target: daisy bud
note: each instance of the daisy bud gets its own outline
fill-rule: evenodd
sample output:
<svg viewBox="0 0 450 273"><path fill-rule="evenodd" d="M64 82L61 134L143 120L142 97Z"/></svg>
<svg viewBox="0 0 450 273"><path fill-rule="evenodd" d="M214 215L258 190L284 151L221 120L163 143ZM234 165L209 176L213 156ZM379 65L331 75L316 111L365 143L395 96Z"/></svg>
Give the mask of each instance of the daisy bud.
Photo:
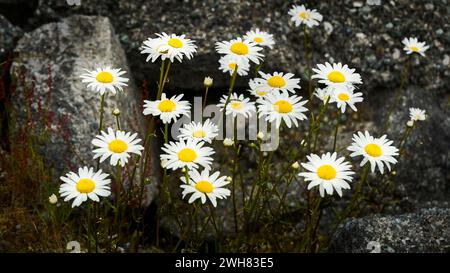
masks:
<svg viewBox="0 0 450 273"><path fill-rule="evenodd" d="M260 140L263 140L264 136L264 133L260 132L257 134L257 138Z"/></svg>
<svg viewBox="0 0 450 273"><path fill-rule="evenodd" d="M162 160L161 163L160 162L162 168L165 169L167 165L167 160Z"/></svg>
<svg viewBox="0 0 450 273"><path fill-rule="evenodd" d="M300 168L298 167L300 167L298 162L297 161L295 162L291 165L292 169L296 170Z"/></svg>
<svg viewBox="0 0 450 273"><path fill-rule="evenodd" d="M57 201L57 196L54 194L53 194L47 199L49 199L49 203L54 204L56 204L58 200Z"/></svg>
<svg viewBox="0 0 450 273"><path fill-rule="evenodd" d="M213 79L210 77L205 77L204 80L204 86L207 87L211 87L213 84Z"/></svg>
<svg viewBox="0 0 450 273"><path fill-rule="evenodd" d="M409 127L413 127L414 125L414 121L412 120L410 120L405 124Z"/></svg>
<svg viewBox="0 0 450 273"><path fill-rule="evenodd" d="M231 182L232 181L232 177L228 176L226 177L226 181Z"/></svg>
<svg viewBox="0 0 450 273"><path fill-rule="evenodd" d="M225 147L229 147L233 145L234 145L234 141L232 139L226 138L223 140L223 143Z"/></svg>
<svg viewBox="0 0 450 273"><path fill-rule="evenodd" d="M112 113L114 116L119 116L120 114L120 110L117 108L115 108Z"/></svg>

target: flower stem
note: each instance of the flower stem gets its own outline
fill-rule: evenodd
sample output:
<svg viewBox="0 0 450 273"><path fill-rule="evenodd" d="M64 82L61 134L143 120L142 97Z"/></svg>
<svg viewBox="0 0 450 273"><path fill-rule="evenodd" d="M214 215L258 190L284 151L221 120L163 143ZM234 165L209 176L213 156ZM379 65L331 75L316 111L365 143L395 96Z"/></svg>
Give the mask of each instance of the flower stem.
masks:
<svg viewBox="0 0 450 273"><path fill-rule="evenodd" d="M333 148L333 152L337 151L336 150L337 138L338 130L340 122L341 113L340 109L338 109L337 116L337 122L335 128L334 135Z"/></svg>
<svg viewBox="0 0 450 273"><path fill-rule="evenodd" d="M121 130L120 120L119 115L116 115L116 123L118 130Z"/></svg>
<svg viewBox="0 0 450 273"><path fill-rule="evenodd" d="M164 77L162 78L162 82L159 83L159 88L157 96L158 101L160 99L164 89L165 85L165 84L167 81L168 76L171 64L170 60L169 62L168 60L167 66L165 70ZM164 69L163 65L162 68L163 69Z"/></svg>
<svg viewBox="0 0 450 273"><path fill-rule="evenodd" d="M238 157L238 153L237 128L237 119L238 118L234 119L234 155L232 173L232 192L233 196L232 200L233 204L234 219L235 231L236 235L238 232L237 212L236 197L236 181L235 183L236 177L236 173Z"/></svg>
<svg viewBox="0 0 450 273"><path fill-rule="evenodd" d="M407 62L403 70L402 75L402 76L399 88L396 90L394 100L392 104L390 105L384 126L384 130L386 131L390 126L390 116L391 116L394 109L398 104L402 93L409 77L410 65L411 67L412 59L412 55L409 55L408 58Z"/></svg>
<svg viewBox="0 0 450 273"><path fill-rule="evenodd" d="M165 123L164 128L164 138L166 145L168 142L168 136L169 138L168 129L168 123Z"/></svg>
<svg viewBox="0 0 450 273"><path fill-rule="evenodd" d="M104 95L101 95L100 112L99 128L98 133L99 135L103 129L104 110L105 95L107 94L103 94Z"/></svg>
<svg viewBox="0 0 450 273"><path fill-rule="evenodd" d="M157 95L156 99L159 99L160 97L160 93L162 93L161 90L163 78L165 70L165 60L161 60L160 75L158 83L158 88Z"/></svg>
<svg viewBox="0 0 450 273"><path fill-rule="evenodd" d="M309 43L309 38L308 31L306 25L303 27L304 45L305 58L307 62L307 66L305 70L306 73L308 78L308 86L309 100L309 104L311 107L312 93L313 95L312 88L311 74L312 68L312 57L310 48Z"/></svg>
<svg viewBox="0 0 450 273"><path fill-rule="evenodd" d="M205 93L204 100L202 108L202 115L206 106L207 97L209 89L209 86L206 86L205 89Z"/></svg>

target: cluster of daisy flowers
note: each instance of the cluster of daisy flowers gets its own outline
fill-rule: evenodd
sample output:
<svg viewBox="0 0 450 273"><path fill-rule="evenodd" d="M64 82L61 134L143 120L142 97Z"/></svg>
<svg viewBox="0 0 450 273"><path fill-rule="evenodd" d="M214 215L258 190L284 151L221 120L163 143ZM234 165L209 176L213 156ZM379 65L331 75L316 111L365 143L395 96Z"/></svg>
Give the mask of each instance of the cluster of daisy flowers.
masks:
<svg viewBox="0 0 450 273"><path fill-rule="evenodd" d="M299 126L299 122L309 118L304 114L309 110L304 106L308 101L299 96L300 80L294 74L275 71L269 74L259 70L264 59L263 48L272 49L275 44L273 35L257 28L247 32L244 36L216 43L216 52L221 55L218 69L232 77L248 75L252 64L257 65L258 77L249 80L249 92L254 101L242 94L231 93L223 95L217 105L225 114L234 117L240 116L248 118L255 114L274 124L278 128L284 125L289 128ZM183 199L189 195L188 203L192 203L199 198L203 204L209 199L213 206L217 206L217 199L224 199L232 194L226 187L230 181L218 171L211 171L214 151L209 145L218 136L219 127L208 119L201 122L192 122L184 124L177 139L169 141L167 136L160 156L162 168L174 170L183 170L186 175L180 178ZM356 104L363 101L362 93L357 91L362 82L360 74L346 64L325 62L312 69L315 74L310 78L317 79L321 87L316 88L314 95L324 103L336 103L337 112L345 113L348 108L357 111ZM307 189L317 186L322 197L326 194L332 195L335 190L340 197L343 189L348 189L355 173L351 168L351 163L333 151L321 155L313 154L306 156L307 162L300 165L306 170L298 174L309 183ZM111 181L103 170L85 166L78 169L78 173L70 172L61 177L60 193L66 202L73 199L72 207L78 206L89 199L98 202L100 197L108 197L111 193ZM125 167L133 153L139 157L144 149L136 133L109 128L104 132L100 121L100 133L92 139L93 151L93 158L102 163L108 159L111 166ZM383 175L386 167L391 172L391 165L396 164L399 151L385 135L378 138L366 131L353 134L352 143L347 149L350 153L350 157L362 157L361 166L367 165L373 173L378 169ZM154 38L148 38L141 48L141 54L147 54L146 61L175 61L182 62L184 58L191 59L196 51L197 47L192 40L183 35L167 34L163 32ZM170 97L164 91L155 100L145 100L143 114L159 118L166 127L183 116L191 116L191 106L189 101L183 100L183 93ZM97 92L102 96L109 94L113 95L127 86L128 78L123 77L124 71L106 66L81 74L82 81L92 92ZM302 5L293 7L289 12L295 25L311 28L319 25L323 17L315 9L311 10ZM428 46L414 38L402 40L406 54L416 53L424 56ZM410 119L407 126L412 127L416 121L426 120L425 110L410 107ZM236 139L225 139L223 143L227 146L235 145ZM205 77L205 86L212 86L212 79Z"/></svg>

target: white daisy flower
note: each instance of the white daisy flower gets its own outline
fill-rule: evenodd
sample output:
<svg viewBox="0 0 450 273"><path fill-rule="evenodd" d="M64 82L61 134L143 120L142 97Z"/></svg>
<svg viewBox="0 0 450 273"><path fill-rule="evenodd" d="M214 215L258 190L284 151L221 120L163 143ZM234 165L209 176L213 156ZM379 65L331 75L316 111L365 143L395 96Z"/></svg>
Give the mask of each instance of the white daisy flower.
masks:
<svg viewBox="0 0 450 273"><path fill-rule="evenodd" d="M256 108L254 102L250 102L250 99L246 98L242 94L238 96L236 93L232 93L228 102L225 114L230 115L231 114L234 118L238 115L242 115L247 118L252 116L252 114L256 112ZM218 106L222 112L224 108L227 101L228 96L226 95L222 95L224 96L220 99L220 103L216 105Z"/></svg>
<svg viewBox="0 0 450 273"><path fill-rule="evenodd" d="M417 53L423 56L425 56L425 51L430 47L428 46L427 46L425 42L419 42L417 38L405 38L401 41L404 45L404 52L405 50L407 54Z"/></svg>
<svg viewBox="0 0 450 273"><path fill-rule="evenodd" d="M363 159L360 165L361 166L365 165L369 161L371 165L371 172L375 172L375 168L378 166L380 173L383 174L384 170L383 164L385 164L390 172L391 168L389 163L396 164L397 160L393 157L398 155L398 149L390 144L394 142L387 139L385 134L380 138L375 138L365 131L365 133L359 132L353 135L353 143L347 149L353 152L349 155L352 157L363 155Z"/></svg>
<svg viewBox="0 0 450 273"><path fill-rule="evenodd" d="M93 145L98 148L92 151L95 153L94 158L95 159L100 157L100 163L110 157L110 164L114 166L118 164L123 167L127 163L131 153L141 155L141 151L145 148L138 144L142 140L137 137L137 133L131 134L130 132L118 131L114 132L113 128L108 128L108 133L102 131L101 135L97 135L92 141Z"/></svg>
<svg viewBox="0 0 450 273"><path fill-rule="evenodd" d="M302 97L294 95L290 96L285 92L273 92L268 94L263 98L258 99L258 113L262 116L266 116L265 120L270 122L275 121L277 128L279 128L282 120L283 120L288 128L290 128L292 123L298 128L298 124L297 120L303 120L308 118L302 113L308 111L308 109L302 106L308 102L306 101L301 101Z"/></svg>
<svg viewBox="0 0 450 273"><path fill-rule="evenodd" d="M295 5L289 10L288 14L292 16L290 21L293 21L297 27L302 24L304 24L308 27L311 28L315 26L318 26L321 21L322 21L323 17L316 9L311 9L313 10L308 9L303 5L299 6Z"/></svg>
<svg viewBox="0 0 450 273"><path fill-rule="evenodd" d="M259 70L260 78L253 79L260 84L264 84L273 91L279 91L296 93L295 89L299 89L301 88L299 84L300 80L299 78L293 78L294 74L291 73L275 72L271 74L269 73L267 74Z"/></svg>
<svg viewBox="0 0 450 273"><path fill-rule="evenodd" d="M160 100L152 101L144 100L144 107L143 114L148 115L159 116L163 123L169 123L172 121L176 121L179 117L183 115L190 116L190 103L187 101L182 101L183 94L181 94L174 96L169 99L164 92Z"/></svg>
<svg viewBox="0 0 450 273"><path fill-rule="evenodd" d="M112 94L115 95L117 91L123 91L123 86L127 86L126 82L130 79L121 76L127 72L120 69L115 69L108 66L103 68L98 68L92 71L85 69L86 73L81 75L82 81L83 83L87 83L87 87L93 91L98 92L103 96L107 90Z"/></svg>
<svg viewBox="0 0 450 273"><path fill-rule="evenodd" d="M261 31L257 28L255 30L251 30L246 33L243 38L245 40L253 42L258 45L261 46L266 46L272 49L275 42L272 34L271 34L267 32Z"/></svg>
<svg viewBox="0 0 450 273"><path fill-rule="evenodd" d="M189 181L187 182L185 177L179 178L185 183L179 186L184 189L182 193L183 200L187 195L192 193L191 197L189 198L188 203L193 203L196 199L200 198L203 205L206 201L207 197L215 208L217 205L217 199L226 199L226 197L231 195L231 191L222 187L230 183L231 182L227 181L225 176L220 177L220 172L216 172L210 175L208 170L204 170L200 173L195 169L189 172Z"/></svg>
<svg viewBox="0 0 450 273"><path fill-rule="evenodd" d="M232 55L225 55L219 59L219 65L220 63L219 69L223 71L224 73L228 73L231 75L233 74L237 65L237 74L241 76L245 76L247 75L250 68L250 65L248 59L240 58L237 57Z"/></svg>
<svg viewBox="0 0 450 273"><path fill-rule="evenodd" d="M85 202L88 198L96 202L99 202L99 196L106 197L110 195L110 186L111 180L107 179L108 175L99 170L95 173L93 168L83 167L84 168L79 168L78 173L70 172L60 178L64 183L60 187L59 192L61 197L64 197L64 201L66 202L73 199L72 207L78 206Z"/></svg>
<svg viewBox="0 0 450 273"><path fill-rule="evenodd" d="M418 108L409 108L410 118L410 120L415 121L424 121L426 118L426 111Z"/></svg>
<svg viewBox="0 0 450 273"><path fill-rule="evenodd" d="M204 141L210 143L218 134L217 132L219 131L218 127L208 119L202 124L201 122L196 123L194 121L188 124L184 124L183 128L180 128L180 133L179 138L182 139L192 138L200 141Z"/></svg>
<svg viewBox="0 0 450 273"><path fill-rule="evenodd" d="M322 88L316 88L315 93L314 91L314 96L315 96L320 99L323 103L323 104L327 103L327 101L329 102L331 98L330 97L331 90L329 88L325 88L321 89Z"/></svg>
<svg viewBox="0 0 450 273"><path fill-rule="evenodd" d="M330 100L330 103L336 102L337 104L337 108L340 108L342 113L345 113L346 108L347 104L352 110L356 112L357 108L355 107L355 103L362 102L363 100L362 95L364 95L360 92L354 93L354 88L355 87L352 86L348 87L339 87L333 90L332 93Z"/></svg>
<svg viewBox="0 0 450 273"><path fill-rule="evenodd" d="M347 65L343 65L340 63L333 63L333 65L327 62L324 64L326 65L320 64L317 65L318 68L311 69L316 73L311 77L312 79L317 78L319 79L319 82L325 84L330 87L333 88L341 86L345 86L349 87L349 86L362 83L361 77L359 73L354 73L356 69L350 69Z"/></svg>
<svg viewBox="0 0 450 273"><path fill-rule="evenodd" d="M172 63L176 59L180 62L182 62L184 55L187 59L191 59L197 48L192 40L185 38L185 35L179 35L173 34L169 35L164 32L160 34L155 34L159 37L155 38L150 38L144 41L141 52L143 54L149 54L146 60L147 62L150 60L153 62L160 57L164 61L167 57Z"/></svg>
<svg viewBox="0 0 450 273"><path fill-rule="evenodd" d="M259 83L253 79L250 79L249 81L249 85L250 89L247 90L254 96L258 98L264 97L266 95L272 91L273 90L264 83Z"/></svg>
<svg viewBox="0 0 450 273"><path fill-rule="evenodd" d="M161 149L166 153L160 155L161 160L166 160L166 168L175 170L176 169L187 167L188 169L197 168L201 165L206 169L209 169L213 159L210 156L215 153L212 148L208 147L203 147L204 143L203 141L199 141L195 139L189 138L187 139L182 139L177 142L170 142L164 145Z"/></svg>
<svg viewBox="0 0 450 273"><path fill-rule="evenodd" d="M319 190L321 197L324 197L325 191L328 195L332 195L334 189L341 198L342 196L342 189L350 189L350 185L347 183L352 181L354 172L351 169L350 163L345 161L345 157L337 158L337 152L331 153L328 152L320 157L314 154L307 155L308 163L301 163L302 167L306 169L309 172L302 172L298 175L304 177L306 181L311 181L307 188L308 190L316 186L319 186Z"/></svg>
<svg viewBox="0 0 450 273"><path fill-rule="evenodd" d="M230 41L216 42L216 51L220 54L231 55L236 57L240 59L246 59L255 63L259 65L260 61L264 56L264 55L258 52L262 50L262 48L258 46L253 42L244 40L242 38L238 38Z"/></svg>

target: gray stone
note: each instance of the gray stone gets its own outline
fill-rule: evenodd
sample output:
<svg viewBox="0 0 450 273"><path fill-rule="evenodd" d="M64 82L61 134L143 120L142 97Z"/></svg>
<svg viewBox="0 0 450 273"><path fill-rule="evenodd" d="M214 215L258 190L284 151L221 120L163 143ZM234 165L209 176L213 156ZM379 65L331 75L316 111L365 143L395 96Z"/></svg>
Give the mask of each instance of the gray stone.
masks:
<svg viewBox="0 0 450 273"><path fill-rule="evenodd" d="M409 108L413 107L426 110L427 118L425 121L418 121L409 138L407 139L405 147L405 153L397 166L397 175L394 179L394 183L398 188L402 197L415 204L426 201L437 200L445 201L449 199L450 193L450 175L448 171L450 164L450 118L446 109L441 106L439 102L434 97L429 95L425 90L416 86L411 86L402 92L399 102L395 107L390 117L390 127L387 132L390 139L396 140L395 145L398 145L406 126L405 124L409 119ZM379 109L375 118L375 123L382 132L385 116L393 102L394 95L389 95L380 93L378 102L374 97L370 98L375 104L373 109Z"/></svg>
<svg viewBox="0 0 450 273"><path fill-rule="evenodd" d="M13 25L4 17L0 14L0 62L4 60L7 55L13 50L15 45L17 41L23 34L22 30L20 28Z"/></svg>
<svg viewBox="0 0 450 273"><path fill-rule="evenodd" d="M334 252L361 253L376 252L381 253L386 252L409 253L437 252L444 253L450 252L450 209L432 208L430 209L424 209L414 213L392 216L370 216L358 219L351 219L341 224L332 238L330 244L329 251Z"/></svg>
<svg viewBox="0 0 450 273"><path fill-rule="evenodd" d="M157 5L147 1L120 1L116 4L98 0L83 0L81 6L68 8L64 1L50 0L40 2L34 21L38 22L52 20L72 14L97 14L110 17L120 36L125 47L134 74L138 80L146 79L153 84L157 82L159 64L146 64L144 57L139 52L139 48L145 39L159 32L185 34L196 41L200 49L193 60L174 65L168 88L172 90L196 90L201 95L203 77L210 74L214 79L214 88L222 90L228 86L228 76L218 71L218 56L213 49L215 42L243 35L249 29L258 27L274 34L277 44L273 50L265 51L267 55L262 71L278 70L288 71L304 77L304 57L302 28L293 27L287 14L293 3L286 1L187 1L180 5L179 1L169 0ZM331 34L328 24L324 23L311 30L314 64L332 60L347 63L361 73L365 84L364 89L370 92L379 87L394 88L398 85L399 77L393 77L386 81L371 70L384 71L394 75L399 73L406 55L394 63L384 63L385 58L391 56L388 48L402 48L401 40L411 32L429 44L439 40L439 46L432 45L423 61L423 66L414 73L414 83L424 86L427 91L444 95L450 84L450 78L445 74L450 68L439 65L442 54L450 54L450 48L443 46L449 42L447 35L439 35L434 32L441 27L445 33L450 33L447 17L447 5L441 2L434 2L434 15L429 18L429 12L423 12L425 3L410 5L411 1L395 2L394 7L386 0L386 5L377 5L379 1L357 1L372 10L368 13L358 11L351 15L349 9L345 9L328 1L321 1L315 5L308 5L309 8L316 8L333 27ZM370 33L367 37L368 43L351 43L348 31L352 33ZM360 64L349 62L356 56L377 56L374 61L362 58ZM237 88L246 88L247 80L240 79L237 83ZM392 22L394 28L386 30L385 26L387 22ZM348 1L348 5L352 6L352 1ZM190 16L194 10L196 16ZM384 33L389 39L385 40Z"/></svg>
<svg viewBox="0 0 450 273"><path fill-rule="evenodd" d="M116 36L108 18L93 16L71 16L59 22L46 24L35 30L26 34L19 40L14 52L16 56L11 68L11 74L18 86L12 98L13 102L19 110L17 116L21 124L27 124L44 132L51 130L50 138L41 142L41 149L49 163L55 168L58 174L63 171L72 170L83 164L93 165L91 140L97 135L99 117L100 95L87 89L79 76L87 69L92 70L98 66L109 65L129 71L124 52ZM123 114L122 122L124 130L135 130L139 127L140 115L132 116L132 111L137 104L136 99L137 95L135 86L132 81L123 93L116 96L107 96L105 104L105 126L115 127L115 121L110 112L117 106ZM32 111L31 119L27 118L28 109ZM126 76L131 77L129 72Z"/></svg>

